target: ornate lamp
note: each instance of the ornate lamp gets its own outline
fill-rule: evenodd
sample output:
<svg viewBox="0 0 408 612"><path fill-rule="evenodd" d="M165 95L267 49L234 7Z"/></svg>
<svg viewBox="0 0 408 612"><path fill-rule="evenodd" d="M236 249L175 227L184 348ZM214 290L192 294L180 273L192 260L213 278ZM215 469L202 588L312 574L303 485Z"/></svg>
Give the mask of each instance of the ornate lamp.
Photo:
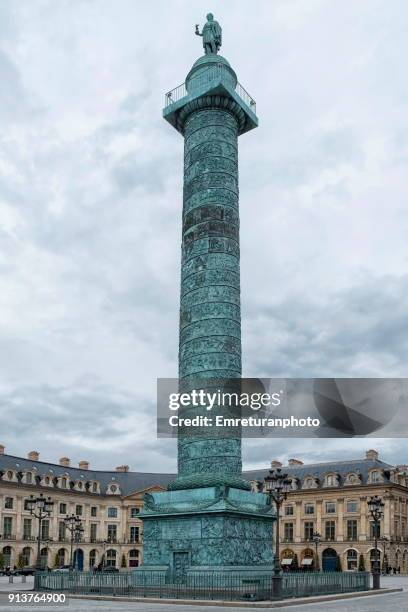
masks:
<svg viewBox="0 0 408 612"><path fill-rule="evenodd" d="M383 514L384 503L379 496L375 495L370 497L367 501L368 509L374 523L374 534L375 548L374 546L375 554L374 561L372 565L373 587L376 590L380 588L380 570L379 555L378 542L379 532L378 528Z"/></svg>
<svg viewBox="0 0 408 612"><path fill-rule="evenodd" d="M51 515L53 509L54 503L50 497L45 498L42 492L38 497L31 495L26 501L26 506L32 516L38 519L38 528L37 549L36 570L41 571L41 548L42 524L43 520Z"/></svg>
<svg viewBox="0 0 408 612"><path fill-rule="evenodd" d="M276 599L282 598L282 578L280 560L280 532L279 528L280 518L280 509L281 505L286 498L291 486L291 482L288 477L288 474L282 472L281 468L276 469L271 469L265 478L263 484L263 491L274 501L276 508L276 530L275 553L274 565L273 586L273 594Z"/></svg>
<svg viewBox="0 0 408 612"><path fill-rule="evenodd" d="M312 539L315 544L315 569L320 571L320 567L318 553L318 546L321 540L321 534L317 532L313 532Z"/></svg>

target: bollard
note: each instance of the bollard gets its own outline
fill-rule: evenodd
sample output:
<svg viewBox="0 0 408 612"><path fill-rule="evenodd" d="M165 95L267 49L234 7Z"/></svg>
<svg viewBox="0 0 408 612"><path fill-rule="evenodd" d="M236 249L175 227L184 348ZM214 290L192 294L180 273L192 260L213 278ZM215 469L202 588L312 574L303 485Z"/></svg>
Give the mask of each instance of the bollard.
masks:
<svg viewBox="0 0 408 612"><path fill-rule="evenodd" d="M13 583L13 577L11 574L9 577L9 583Z"/></svg>

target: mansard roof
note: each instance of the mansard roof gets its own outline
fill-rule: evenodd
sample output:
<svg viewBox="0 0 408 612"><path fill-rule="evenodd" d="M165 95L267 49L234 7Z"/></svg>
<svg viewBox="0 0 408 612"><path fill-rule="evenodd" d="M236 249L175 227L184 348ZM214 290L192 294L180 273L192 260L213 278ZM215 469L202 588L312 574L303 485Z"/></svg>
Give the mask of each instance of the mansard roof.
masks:
<svg viewBox="0 0 408 612"><path fill-rule="evenodd" d="M74 481L80 480L85 481L96 481L100 483L102 495L110 484L116 484L120 487L121 495L128 495L132 492L148 488L154 485L166 485L170 482L175 479L175 474L167 473L162 474L146 472L125 472L94 470L86 470L75 467L62 466L58 464L47 463L42 461L34 461L27 459L4 454L0 456L0 470L5 471L9 469L22 472L29 471L40 476L44 475L57 477L64 476L69 478Z"/></svg>
<svg viewBox="0 0 408 612"><path fill-rule="evenodd" d="M359 459L355 460L329 462L291 466L282 466L282 472L286 473L291 477L297 478L302 482L306 477L311 476L318 478L321 482L329 474L335 474L340 476L341 485L350 473L355 473L361 475L363 485L367 482L370 471L374 469L379 469L384 473L385 481L389 480L390 472L395 467L378 459ZM245 471L245 477L250 480L263 480L268 473L267 469Z"/></svg>
<svg viewBox="0 0 408 612"><path fill-rule="evenodd" d="M74 481L80 480L84 481L99 481L101 494L105 493L109 485L114 483L118 485L122 496L157 485L165 486L175 479L175 473L136 472L125 472L84 469L39 461L35 461L10 455L4 454L0 456L0 470L4 471L11 470L18 472L30 471L41 476L52 476L56 477L65 476ZM383 472L385 482L389 481L390 471L395 467L378 459L360 459L346 461L328 462L290 466L282 466L282 470L290 476L297 478L302 482L306 477L311 476L318 478L321 484L327 474L339 474L341 485L349 473L361 474L362 484L367 483L370 471L376 468ZM269 469L256 469L242 472L246 480L263 480Z"/></svg>

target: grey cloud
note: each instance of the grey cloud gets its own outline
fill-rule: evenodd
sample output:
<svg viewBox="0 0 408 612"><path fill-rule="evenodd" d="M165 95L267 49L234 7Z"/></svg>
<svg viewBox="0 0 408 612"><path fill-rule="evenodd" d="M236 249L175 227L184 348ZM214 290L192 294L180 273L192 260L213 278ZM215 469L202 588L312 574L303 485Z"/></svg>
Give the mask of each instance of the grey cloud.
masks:
<svg viewBox="0 0 408 612"><path fill-rule="evenodd" d="M408 351L407 311L408 305L408 276L391 276L379 277L368 275L359 284L337 292L318 297L311 292L306 295L294 294L288 299L261 307L253 302L250 307L248 320L244 321L249 337L246 357L249 372L262 372L266 375L285 376L383 376L395 374L404 375L406 358ZM258 349L262 337L262 351ZM372 358L367 362L368 354Z"/></svg>
<svg viewBox="0 0 408 612"><path fill-rule="evenodd" d="M123 0L119 13L114 0L68 3L30 1L0 3L0 74L8 86L0 91L2 127L0 142L0 321L0 355L2 411L13 407L2 431L7 449L24 454L32 444L31 430L39 436L40 451L57 457L64 432L69 453L107 468L110 462L129 463L136 469L162 469L163 464L175 466L175 444L140 432L153 419L156 376L173 376L177 370L177 349L183 149L182 138L160 118L164 93L182 81L202 49L192 30L205 15L191 2L163 3L158 12L148 2ZM399 57L406 55L406 37L402 30L401 6L379 0L374 13L368 0L350 8L338 0L328 3L297 2L296 10L284 0L260 2L255 15L250 3L239 0L216 9L225 32L223 51L259 104L260 128L240 140L243 339L245 373L256 376L404 375L406 360L406 147L404 73L390 70L397 48ZM244 442L246 462L265 464L278 442L272 440L271 446ZM346 445L312 447L298 441L308 459L350 452ZM17 426L15 405L27 425ZM108 455L104 445L110 434L112 442Z"/></svg>
<svg viewBox="0 0 408 612"><path fill-rule="evenodd" d="M120 190L121 194L130 192L137 188L147 190L151 193L159 192L163 193L165 185L165 180L168 175L168 164L158 164L158 159L141 160L139 156L134 154L130 154L120 159L111 172Z"/></svg>

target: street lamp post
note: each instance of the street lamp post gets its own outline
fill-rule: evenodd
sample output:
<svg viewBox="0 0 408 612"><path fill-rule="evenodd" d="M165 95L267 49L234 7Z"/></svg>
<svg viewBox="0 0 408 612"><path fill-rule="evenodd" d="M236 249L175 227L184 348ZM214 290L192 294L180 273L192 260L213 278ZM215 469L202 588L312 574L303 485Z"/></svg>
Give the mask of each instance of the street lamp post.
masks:
<svg viewBox="0 0 408 612"><path fill-rule="evenodd" d="M386 547L389 542L389 539L385 536L383 536L379 538L379 540L383 546L383 556L382 571L384 575L387 573L387 566L388 560Z"/></svg>
<svg viewBox="0 0 408 612"><path fill-rule="evenodd" d="M269 470L269 474L265 477L263 485L263 491L269 495L270 499L274 501L276 508L276 531L275 552L273 582L273 594L276 599L282 598L282 577L280 561L280 509L283 502L285 500L290 489L291 482L288 478L288 474L282 473L281 468Z"/></svg>
<svg viewBox="0 0 408 612"><path fill-rule="evenodd" d="M84 529L83 525L80 521L76 527L75 532L75 545L76 543L75 550L76 553L75 558L75 563L77 571L79 569L78 564L79 566L78 557L78 546L77 546L82 540Z"/></svg>
<svg viewBox="0 0 408 612"><path fill-rule="evenodd" d="M37 572L41 570L41 547L42 525L44 519L50 517L54 503L50 497L45 498L42 492L38 497L31 495L26 502L26 506L32 516L38 519L38 529L37 548L36 571Z"/></svg>
<svg viewBox="0 0 408 612"><path fill-rule="evenodd" d="M83 528L80 517L74 514L70 514L72 515L67 515L64 519L65 526L70 533L70 571L74 570L73 569L73 551L74 539L77 543L79 537L79 533L83 533Z"/></svg>
<svg viewBox="0 0 408 612"><path fill-rule="evenodd" d="M372 568L373 582L373 589L380 589L380 566L379 562L378 535L378 529L380 521L383 516L384 502L377 496L371 496L367 501L369 512L373 520L374 524L375 555L373 564Z"/></svg>
<svg viewBox="0 0 408 612"><path fill-rule="evenodd" d="M319 532L314 532L312 536L312 539L315 544L315 553L316 565L315 567L316 571L320 571L320 567L318 553L318 544L319 544L321 540L321 536Z"/></svg>

